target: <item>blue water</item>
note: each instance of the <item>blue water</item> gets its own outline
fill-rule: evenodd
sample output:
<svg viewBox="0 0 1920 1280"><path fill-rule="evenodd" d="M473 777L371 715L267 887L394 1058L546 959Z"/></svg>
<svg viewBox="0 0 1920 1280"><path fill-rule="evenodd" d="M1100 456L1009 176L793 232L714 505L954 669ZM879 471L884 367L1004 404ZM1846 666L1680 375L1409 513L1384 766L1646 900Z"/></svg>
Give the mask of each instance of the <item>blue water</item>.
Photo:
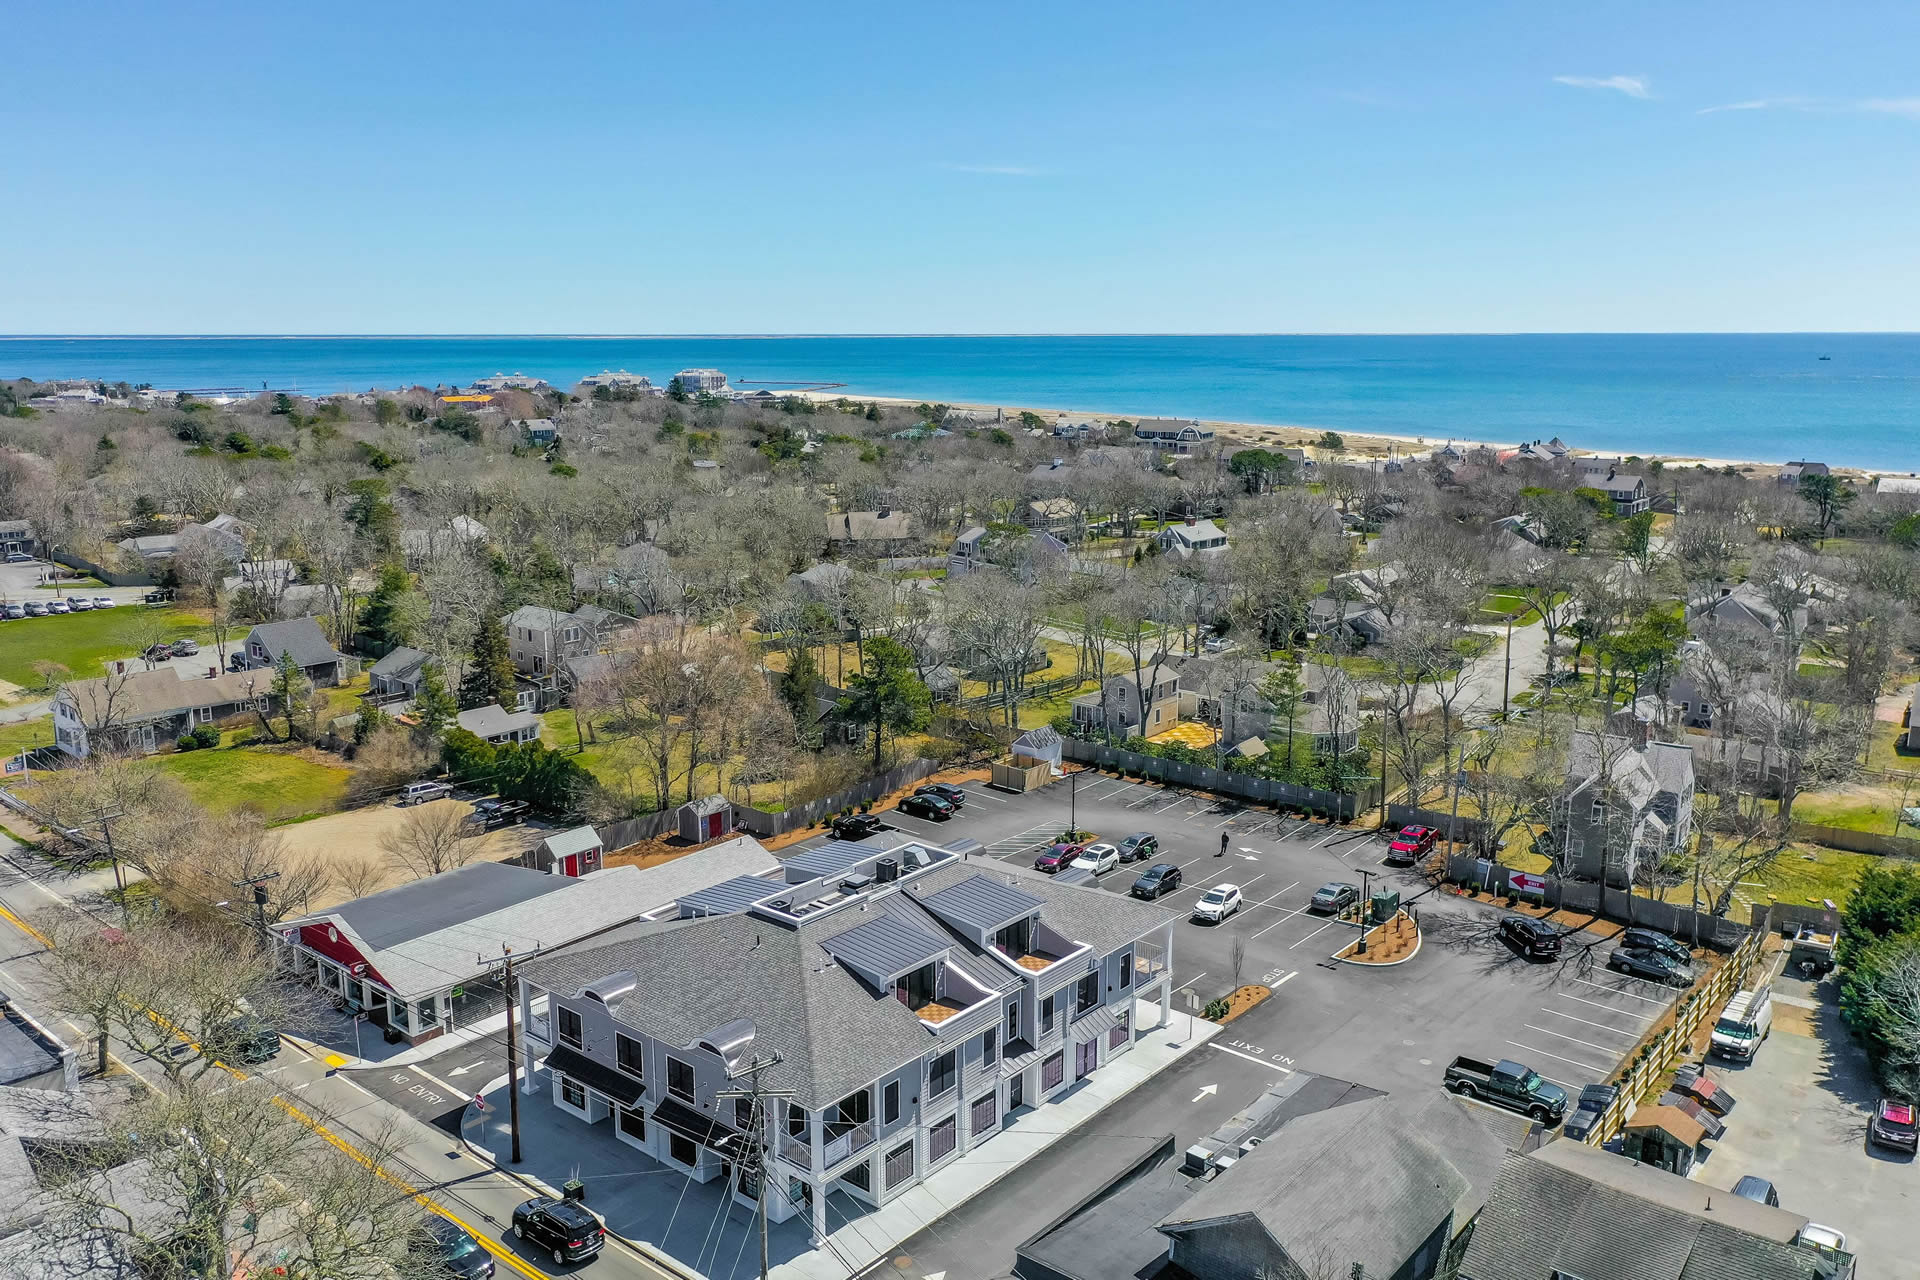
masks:
<svg viewBox="0 0 1920 1280"><path fill-rule="evenodd" d="M1560 436L1575 446L1606 450L1778 461L1804 457L1875 469L1920 471L1920 334L1812 335L1099 336L1089 337L571 337L0 338L0 377L88 377L178 387L271 387L317 393L412 384L462 384L495 372L525 372L564 386L607 367L648 374L661 384L682 366L720 367L735 382L843 382L846 394L1097 411L1125 416L1171 415L1354 431L1509 441Z"/></svg>

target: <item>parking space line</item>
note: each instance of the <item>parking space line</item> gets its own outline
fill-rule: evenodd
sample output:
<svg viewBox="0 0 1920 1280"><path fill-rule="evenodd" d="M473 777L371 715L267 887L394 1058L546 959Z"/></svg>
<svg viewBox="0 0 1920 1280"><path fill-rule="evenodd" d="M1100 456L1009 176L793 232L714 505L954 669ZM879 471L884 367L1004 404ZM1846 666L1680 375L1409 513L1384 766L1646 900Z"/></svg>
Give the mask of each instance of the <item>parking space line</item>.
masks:
<svg viewBox="0 0 1920 1280"><path fill-rule="evenodd" d="M1318 849L1338 836L1345 834L1339 826L1334 826L1326 835L1312 845L1311 848Z"/></svg>
<svg viewBox="0 0 1920 1280"><path fill-rule="evenodd" d="M1640 1030L1615 1028L1607 1025L1580 1018L1548 1008L1543 1007L1540 1012L1574 1021L1616 1034L1638 1039L1643 1034Z"/></svg>
<svg viewBox="0 0 1920 1280"><path fill-rule="evenodd" d="M1561 1039L1586 1047L1592 1048L1604 1054L1616 1052L1613 1048L1596 1044L1571 1036L1532 1024L1522 1024L1528 1029Z"/></svg>
<svg viewBox="0 0 1920 1280"><path fill-rule="evenodd" d="M1671 999L1656 999L1639 995L1618 987L1613 987L1583 979L1575 979L1577 982L1619 995L1649 1003L1654 1003L1663 1007L1671 1003Z"/></svg>
<svg viewBox="0 0 1920 1280"><path fill-rule="evenodd" d="M1594 1066L1590 1064L1549 1052L1527 1044L1509 1039L1507 1043L1514 1045L1533 1053L1538 1053L1553 1059L1582 1067L1585 1070L1593 1072L1603 1077L1609 1073L1611 1068Z"/></svg>
<svg viewBox="0 0 1920 1280"><path fill-rule="evenodd" d="M1337 920L1330 919L1317 929L1290 945L1289 949L1294 949L1303 944L1335 924Z"/></svg>
<svg viewBox="0 0 1920 1280"><path fill-rule="evenodd" d="M1560 992L1555 994L1555 998L1562 998L1576 1001L1643 1021L1653 1021L1659 1014L1643 1014L1569 993Z"/></svg>

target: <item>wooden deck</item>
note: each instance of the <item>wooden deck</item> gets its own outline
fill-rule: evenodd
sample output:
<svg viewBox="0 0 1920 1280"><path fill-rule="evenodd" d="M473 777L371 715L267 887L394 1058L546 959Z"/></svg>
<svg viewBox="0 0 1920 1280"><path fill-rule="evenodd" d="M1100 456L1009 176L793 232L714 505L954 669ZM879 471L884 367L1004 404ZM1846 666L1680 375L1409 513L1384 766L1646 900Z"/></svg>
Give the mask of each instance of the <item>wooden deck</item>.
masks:
<svg viewBox="0 0 1920 1280"><path fill-rule="evenodd" d="M915 1011L921 1020L933 1024L942 1023L962 1012L964 1007L943 999L930 1002Z"/></svg>
<svg viewBox="0 0 1920 1280"><path fill-rule="evenodd" d="M1033 954L1024 954L1014 958L1015 963L1021 968L1031 971L1039 971L1043 970L1053 963L1056 957L1049 957Z"/></svg>

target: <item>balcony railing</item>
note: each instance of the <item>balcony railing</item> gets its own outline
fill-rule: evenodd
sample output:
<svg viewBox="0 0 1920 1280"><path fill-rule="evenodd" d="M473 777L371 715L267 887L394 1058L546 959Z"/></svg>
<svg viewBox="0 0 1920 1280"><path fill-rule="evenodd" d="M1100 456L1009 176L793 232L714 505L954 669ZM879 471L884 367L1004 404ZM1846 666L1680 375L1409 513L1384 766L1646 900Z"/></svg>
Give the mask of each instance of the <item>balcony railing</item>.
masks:
<svg viewBox="0 0 1920 1280"><path fill-rule="evenodd" d="M836 1122L826 1125L823 1147L823 1170L830 1170L871 1146L877 1137L872 1120L853 1124ZM812 1148L808 1138L782 1133L779 1137L778 1150L781 1158L801 1168L812 1169Z"/></svg>

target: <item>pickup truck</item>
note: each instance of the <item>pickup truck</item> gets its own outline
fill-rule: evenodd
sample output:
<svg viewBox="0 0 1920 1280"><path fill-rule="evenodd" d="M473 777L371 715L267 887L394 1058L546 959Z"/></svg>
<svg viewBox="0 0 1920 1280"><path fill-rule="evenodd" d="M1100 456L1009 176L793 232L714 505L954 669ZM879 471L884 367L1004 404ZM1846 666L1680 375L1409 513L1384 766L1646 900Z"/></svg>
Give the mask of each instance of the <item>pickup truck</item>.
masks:
<svg viewBox="0 0 1920 1280"><path fill-rule="evenodd" d="M1462 1056L1455 1059L1445 1070L1444 1087L1450 1092L1527 1114L1537 1122L1550 1127L1563 1121L1569 1100L1567 1093L1525 1065L1509 1060L1488 1063Z"/></svg>
<svg viewBox="0 0 1920 1280"><path fill-rule="evenodd" d="M1811 925L1802 925L1792 941L1788 964L1803 976L1810 978L1830 972L1835 966L1835 934L1821 932Z"/></svg>

